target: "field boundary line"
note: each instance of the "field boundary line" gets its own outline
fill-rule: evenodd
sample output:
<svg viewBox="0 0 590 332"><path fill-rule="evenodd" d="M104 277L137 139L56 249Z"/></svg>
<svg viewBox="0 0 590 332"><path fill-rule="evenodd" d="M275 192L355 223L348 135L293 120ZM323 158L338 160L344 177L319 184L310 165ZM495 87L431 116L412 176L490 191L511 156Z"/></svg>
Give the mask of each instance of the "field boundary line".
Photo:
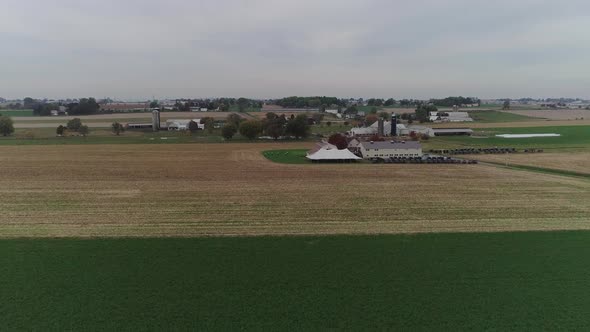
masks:
<svg viewBox="0 0 590 332"><path fill-rule="evenodd" d="M565 176L590 180L590 174L572 171L549 168L540 167L515 164L507 164L499 162L487 161L479 161L480 164L487 164L491 166L499 167L507 169L519 170L524 171L534 172L548 174Z"/></svg>

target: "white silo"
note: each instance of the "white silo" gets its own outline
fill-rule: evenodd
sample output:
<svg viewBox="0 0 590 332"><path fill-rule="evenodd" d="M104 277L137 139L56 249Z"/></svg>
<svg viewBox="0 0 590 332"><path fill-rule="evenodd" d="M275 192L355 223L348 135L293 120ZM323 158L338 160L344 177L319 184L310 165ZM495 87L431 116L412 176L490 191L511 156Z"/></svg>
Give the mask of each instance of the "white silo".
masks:
<svg viewBox="0 0 590 332"><path fill-rule="evenodd" d="M152 125L153 131L157 131L160 130L160 112L157 110L153 110L152 113Z"/></svg>

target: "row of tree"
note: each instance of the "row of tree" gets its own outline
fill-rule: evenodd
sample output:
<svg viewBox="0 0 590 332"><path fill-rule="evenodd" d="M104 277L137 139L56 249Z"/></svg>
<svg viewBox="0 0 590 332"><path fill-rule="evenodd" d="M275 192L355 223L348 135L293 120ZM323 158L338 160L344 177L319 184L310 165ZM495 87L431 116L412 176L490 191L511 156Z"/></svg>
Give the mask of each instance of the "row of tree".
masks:
<svg viewBox="0 0 590 332"><path fill-rule="evenodd" d="M458 97L449 97L442 99L431 99L430 102L431 103L437 106L442 107L449 107L465 105L469 105L476 104L480 105L481 101L477 98L471 97L464 97L460 96Z"/></svg>
<svg viewBox="0 0 590 332"><path fill-rule="evenodd" d="M392 98L387 99L387 100L376 98L372 98L367 100L367 105L370 106L378 106L376 107L385 106L392 106L396 105L397 101Z"/></svg>
<svg viewBox="0 0 590 332"><path fill-rule="evenodd" d="M226 123L222 128L221 132L223 137L229 140L237 133L251 140L255 139L261 135L266 135L271 137L276 140L283 136L292 136L298 139L308 137L310 129L308 115L302 114L288 118L284 115L280 116L274 113L267 113L265 118L261 120L244 120L236 114L232 114L227 118Z"/></svg>
<svg viewBox="0 0 590 332"><path fill-rule="evenodd" d="M88 135L90 131L88 126L82 124L81 120L79 118L75 118L73 119L68 121L66 125L67 126L59 125L56 129L56 134L59 136L63 136L67 130L74 132L76 132L83 136L84 136Z"/></svg>
<svg viewBox="0 0 590 332"><path fill-rule="evenodd" d="M327 107L344 107L348 104L346 100L335 97L318 96L310 97L305 97L292 96L273 101L275 104L287 108L311 108L318 109L322 107L324 111Z"/></svg>
<svg viewBox="0 0 590 332"><path fill-rule="evenodd" d="M74 103L69 103L65 105L61 105L52 103L46 103L42 101L29 100L25 97L24 106L26 108L32 108L34 115L42 116L46 116L50 115L52 110L58 110L60 106L64 106L69 115L89 115L98 113L100 106L94 98L81 98L78 102Z"/></svg>
<svg viewBox="0 0 590 332"><path fill-rule="evenodd" d="M244 112L250 109L259 109L263 106L261 101L240 97L242 98L228 98L206 99L199 99L177 100L174 107L179 111L191 111L191 107L206 108L209 110L230 111L232 107L236 108L240 112ZM160 106L157 101L153 101L149 106L153 108Z"/></svg>
<svg viewBox="0 0 590 332"><path fill-rule="evenodd" d="M288 108L316 108L322 111L328 107L343 108L355 106L359 103L364 103L362 98L357 100L340 99L336 97L303 97L293 96L276 100L273 102L277 105ZM404 107L418 106L423 103L423 101L411 99L402 99L398 101L392 98L387 99L375 98L371 98L365 101L368 106L374 106L378 107L385 106L394 106L398 105Z"/></svg>
<svg viewBox="0 0 590 332"><path fill-rule="evenodd" d="M3 136L7 136L13 133L14 131L14 126L13 121L9 116L1 115L0 116L0 134Z"/></svg>

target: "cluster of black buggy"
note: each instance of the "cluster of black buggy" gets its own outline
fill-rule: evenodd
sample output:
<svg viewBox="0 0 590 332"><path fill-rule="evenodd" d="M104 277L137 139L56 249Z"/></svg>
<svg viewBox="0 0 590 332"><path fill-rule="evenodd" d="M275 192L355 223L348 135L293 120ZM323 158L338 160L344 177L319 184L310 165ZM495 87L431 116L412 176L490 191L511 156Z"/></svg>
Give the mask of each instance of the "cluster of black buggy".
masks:
<svg viewBox="0 0 590 332"><path fill-rule="evenodd" d="M448 149L430 150L431 153L444 154L456 155L467 154L497 154L516 153L520 152L520 151L515 148L495 147L493 148L468 148ZM528 148L530 149L525 149L521 152L529 153L540 153L544 151L542 149Z"/></svg>
<svg viewBox="0 0 590 332"><path fill-rule="evenodd" d="M370 161L373 163L400 164L463 164L476 164L479 162L476 160L469 160L457 159L449 157L437 156L425 156L423 157L399 157L379 158L375 158Z"/></svg>

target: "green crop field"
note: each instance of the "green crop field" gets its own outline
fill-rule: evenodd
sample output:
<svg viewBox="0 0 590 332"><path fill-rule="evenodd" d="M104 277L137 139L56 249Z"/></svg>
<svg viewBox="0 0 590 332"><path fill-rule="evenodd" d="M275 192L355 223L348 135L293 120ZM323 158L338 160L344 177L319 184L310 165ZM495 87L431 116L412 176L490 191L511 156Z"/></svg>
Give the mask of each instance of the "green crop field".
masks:
<svg viewBox="0 0 590 332"><path fill-rule="evenodd" d="M257 107L249 107L242 111L247 113L250 112L260 112L261 110L261 108ZM241 112L238 106L239 105L230 105L228 112Z"/></svg>
<svg viewBox="0 0 590 332"><path fill-rule="evenodd" d="M473 120L477 122L492 123L511 122L524 121L538 120L539 118L532 117L511 113L489 110L482 111L470 111L468 112L470 116Z"/></svg>
<svg viewBox="0 0 590 332"><path fill-rule="evenodd" d="M463 136L437 137L430 140L427 144L427 148L440 147L459 147L464 146L483 147L506 146L520 148L533 147L554 150L590 148L590 126L557 126L553 127L531 127L509 128L495 128L475 129L475 133L473 137ZM515 138L508 139L494 136L498 134L536 134L553 133L560 134L560 137Z"/></svg>
<svg viewBox="0 0 590 332"><path fill-rule="evenodd" d="M485 108L483 107L488 108L500 108L504 105L500 104L481 104L480 107Z"/></svg>
<svg viewBox="0 0 590 332"><path fill-rule="evenodd" d="M20 110L4 109L0 109L0 115L3 115L13 117L30 117L34 116L33 111L29 109L25 110Z"/></svg>
<svg viewBox="0 0 590 332"><path fill-rule="evenodd" d="M264 157L272 161L280 163L293 164L306 164L311 163L306 157L308 150L306 149L283 149L281 150L273 150L265 151L262 153Z"/></svg>
<svg viewBox="0 0 590 332"><path fill-rule="evenodd" d="M590 273L590 232L534 232L530 233L431 234L382 236L288 237L162 239L98 239L88 240L66 239L20 239L0 241L0 324L4 330L370 330L587 330L590 326L590 284L587 278Z"/></svg>

